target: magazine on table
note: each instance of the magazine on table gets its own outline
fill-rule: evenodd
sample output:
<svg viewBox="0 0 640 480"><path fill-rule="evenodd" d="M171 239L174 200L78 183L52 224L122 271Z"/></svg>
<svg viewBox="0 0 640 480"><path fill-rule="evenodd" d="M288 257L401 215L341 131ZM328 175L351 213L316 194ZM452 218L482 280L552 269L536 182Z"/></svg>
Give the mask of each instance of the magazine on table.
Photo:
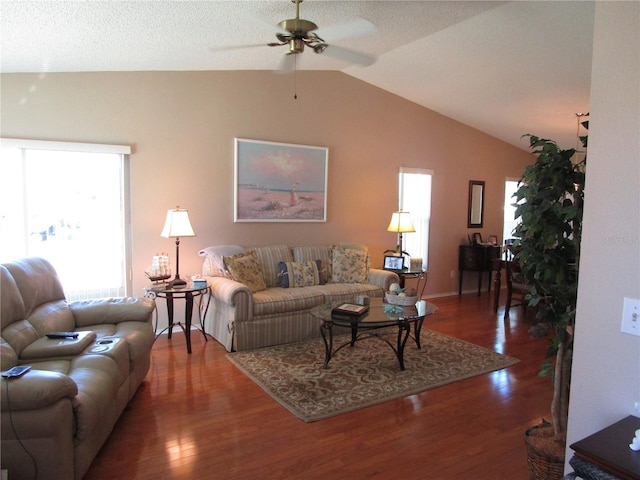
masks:
<svg viewBox="0 0 640 480"><path fill-rule="evenodd" d="M332 309L332 315L345 316L354 317L358 317L363 315L368 312L370 306L366 305L361 305L349 303L344 303Z"/></svg>

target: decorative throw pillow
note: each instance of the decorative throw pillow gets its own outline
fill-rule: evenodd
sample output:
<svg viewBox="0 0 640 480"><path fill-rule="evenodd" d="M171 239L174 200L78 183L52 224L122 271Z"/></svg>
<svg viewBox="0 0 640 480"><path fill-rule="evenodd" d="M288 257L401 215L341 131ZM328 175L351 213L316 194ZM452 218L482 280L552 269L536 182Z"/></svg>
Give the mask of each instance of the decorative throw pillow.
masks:
<svg viewBox="0 0 640 480"><path fill-rule="evenodd" d="M260 291L265 290L266 286L263 274L255 252L251 251L250 252L242 253L236 255L223 257L223 262L226 270L232 279L236 281L244 284L254 293Z"/></svg>
<svg viewBox="0 0 640 480"><path fill-rule="evenodd" d="M367 283L368 275L368 271L367 267L368 261L368 252L361 250L339 248L335 246L332 250L332 281L335 283Z"/></svg>
<svg viewBox="0 0 640 480"><path fill-rule="evenodd" d="M300 262L315 260L320 262L318 266L320 278L320 285L331 282L331 246L293 246L292 249L293 257L293 261Z"/></svg>
<svg viewBox="0 0 640 480"><path fill-rule="evenodd" d="M319 260L317 261L295 262L279 262L279 268L282 279L282 288L311 286L320 284L320 280L318 268Z"/></svg>
<svg viewBox="0 0 640 480"><path fill-rule="evenodd" d="M281 286L281 281L278 276L279 272L279 262L282 261L287 262L294 261L289 247L285 245L273 245L269 246L253 247L251 250L255 251L258 260L261 266L267 288L276 287Z"/></svg>

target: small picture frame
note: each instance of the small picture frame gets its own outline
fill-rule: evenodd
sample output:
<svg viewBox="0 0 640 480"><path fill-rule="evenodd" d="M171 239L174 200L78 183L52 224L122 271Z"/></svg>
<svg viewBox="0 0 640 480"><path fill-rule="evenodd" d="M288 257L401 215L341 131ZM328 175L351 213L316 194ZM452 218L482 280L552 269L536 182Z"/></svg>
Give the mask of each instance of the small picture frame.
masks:
<svg viewBox="0 0 640 480"><path fill-rule="evenodd" d="M498 245L498 237L495 235L489 235L488 238L488 243L492 245Z"/></svg>
<svg viewBox="0 0 640 480"><path fill-rule="evenodd" d="M477 232L473 234L473 244L476 245L481 245L483 242L482 238L481 233Z"/></svg>
<svg viewBox="0 0 640 480"><path fill-rule="evenodd" d="M400 271L404 269L404 256L384 255L384 262L383 269L387 270Z"/></svg>

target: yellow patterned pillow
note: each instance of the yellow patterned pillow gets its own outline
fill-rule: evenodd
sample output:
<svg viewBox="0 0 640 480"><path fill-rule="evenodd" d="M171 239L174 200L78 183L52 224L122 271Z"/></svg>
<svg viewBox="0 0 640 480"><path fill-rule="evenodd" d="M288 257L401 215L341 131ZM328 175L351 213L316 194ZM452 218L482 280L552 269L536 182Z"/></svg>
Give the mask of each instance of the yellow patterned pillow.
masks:
<svg viewBox="0 0 640 480"><path fill-rule="evenodd" d="M362 250L334 247L332 250L332 281L335 283L367 283L368 279L368 253Z"/></svg>
<svg viewBox="0 0 640 480"><path fill-rule="evenodd" d="M279 262L280 274L282 278L282 288L311 286L321 284L318 268L318 263L321 261L294 262Z"/></svg>
<svg viewBox="0 0 640 480"><path fill-rule="evenodd" d="M223 257L223 261L225 268L233 280L244 284L250 289L252 293L258 292L266 289L266 285L261 267L254 251L242 253L236 255Z"/></svg>

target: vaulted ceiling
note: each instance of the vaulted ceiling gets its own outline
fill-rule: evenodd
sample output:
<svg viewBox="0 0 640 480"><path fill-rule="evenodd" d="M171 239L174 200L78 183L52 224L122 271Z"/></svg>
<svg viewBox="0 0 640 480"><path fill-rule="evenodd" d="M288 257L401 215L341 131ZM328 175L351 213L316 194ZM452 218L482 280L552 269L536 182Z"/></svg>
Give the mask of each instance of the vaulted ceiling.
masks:
<svg viewBox="0 0 640 480"><path fill-rule="evenodd" d="M588 113L589 107L594 6L592 1L343 1L305 0L300 6L300 17L317 23L319 36L325 28L365 17L377 27L375 33L342 39L328 28L327 43L373 56L377 59L371 66L350 65L325 53L316 54L308 48L295 58L297 70L338 70L471 126L526 150L527 142L520 137L527 133L556 140L564 149L576 146L576 113ZM295 7L290 0L148 1L1 1L0 5L1 25L0 72L37 72L201 70L277 70L287 47L266 47L267 42L274 42L278 21L295 17Z"/></svg>

